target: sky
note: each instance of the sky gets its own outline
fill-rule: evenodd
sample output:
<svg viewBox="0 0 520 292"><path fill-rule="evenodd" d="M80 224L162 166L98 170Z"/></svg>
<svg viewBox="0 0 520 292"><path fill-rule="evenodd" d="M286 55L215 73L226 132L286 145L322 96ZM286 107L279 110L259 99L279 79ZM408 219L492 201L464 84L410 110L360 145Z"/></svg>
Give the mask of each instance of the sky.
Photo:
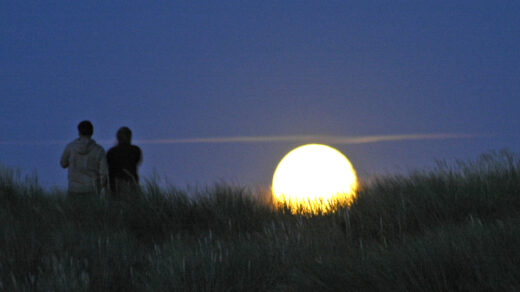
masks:
<svg viewBox="0 0 520 292"><path fill-rule="evenodd" d="M1 1L0 9L0 165L22 169L22 173L36 173L44 186L66 187L66 170L61 169L58 162L65 145L77 137L77 123L89 119L94 125L94 137L106 150L115 144L115 133L121 125L132 128L135 142L143 151L143 163L139 170L142 178L156 177L178 187L210 185L219 182L251 187L269 186L277 164L290 149L306 143L330 144L347 156L362 179L432 167L436 160L473 159L486 152L506 148L515 153L520 149L520 1Z"/></svg>

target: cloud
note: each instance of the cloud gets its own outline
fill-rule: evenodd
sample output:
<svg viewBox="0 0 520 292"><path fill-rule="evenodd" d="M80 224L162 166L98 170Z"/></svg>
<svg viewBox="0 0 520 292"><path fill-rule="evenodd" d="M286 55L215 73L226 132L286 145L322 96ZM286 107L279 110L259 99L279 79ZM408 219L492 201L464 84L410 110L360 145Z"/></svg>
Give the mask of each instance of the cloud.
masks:
<svg viewBox="0 0 520 292"><path fill-rule="evenodd" d="M380 142L393 141L420 140L433 140L456 139L477 137L477 135L463 134L406 134L402 135L384 135L362 136L331 136L309 135L277 136L244 136L222 137L189 138L175 139L166 139L144 140L138 140L134 142L137 144L190 144L213 143L265 143L288 142L316 143L333 144L339 145L350 144L376 143Z"/></svg>
<svg viewBox="0 0 520 292"><path fill-rule="evenodd" d="M387 142L396 141L419 140L435 140L456 139L480 137L482 135L462 134L402 134L398 135L383 135L361 136L332 136L310 135L267 136L242 136L220 137L175 138L169 139L155 139L135 140L134 144L157 144L161 145L176 144L204 144L227 143L274 143L293 142L310 143L333 144L337 145L356 144ZM0 145L64 145L71 141L59 140L49 140L45 141L0 141ZM110 140L100 140L99 143L104 144L109 144L115 142Z"/></svg>

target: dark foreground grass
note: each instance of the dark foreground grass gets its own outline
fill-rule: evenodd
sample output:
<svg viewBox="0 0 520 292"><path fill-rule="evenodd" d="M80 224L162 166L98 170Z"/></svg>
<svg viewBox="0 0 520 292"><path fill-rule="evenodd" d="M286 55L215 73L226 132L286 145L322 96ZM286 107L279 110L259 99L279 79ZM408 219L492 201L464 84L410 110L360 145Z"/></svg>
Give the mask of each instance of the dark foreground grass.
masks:
<svg viewBox="0 0 520 292"><path fill-rule="evenodd" d="M385 176L364 185L350 208L338 207L334 213L318 215L290 214L287 208L273 208L269 201L245 189L220 185L190 193L177 189L162 190L152 183L145 186L143 192L133 200L109 201L102 198L70 199L63 192L41 190L35 178L23 180L13 171L2 168L0 176L0 290L5 291L448 291L520 291L520 161L507 152L485 154L476 160L452 165L440 164L437 168L404 176Z"/></svg>

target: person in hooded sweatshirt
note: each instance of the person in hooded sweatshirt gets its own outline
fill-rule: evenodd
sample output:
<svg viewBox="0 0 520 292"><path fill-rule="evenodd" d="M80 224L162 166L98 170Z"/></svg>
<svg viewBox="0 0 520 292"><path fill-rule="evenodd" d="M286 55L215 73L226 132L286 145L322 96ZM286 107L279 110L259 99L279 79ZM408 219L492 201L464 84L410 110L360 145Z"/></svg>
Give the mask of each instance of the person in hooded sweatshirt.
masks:
<svg viewBox="0 0 520 292"><path fill-rule="evenodd" d="M60 163L63 168L68 168L68 190L70 195L80 196L90 194L98 194L106 187L108 174L108 169L104 149L91 138L93 134L93 124L89 121L81 121L78 126L79 137L67 145L61 157Z"/></svg>
<svg viewBox="0 0 520 292"><path fill-rule="evenodd" d="M141 149L137 146L131 144L132 134L131 130L127 127L121 127L118 131L116 135L118 141L117 145L108 150L107 155L107 160L109 172L109 179L110 193L111 197L115 199L122 198L122 196L129 197L136 195L139 183L139 177L137 171L138 166L142 161L142 156Z"/></svg>

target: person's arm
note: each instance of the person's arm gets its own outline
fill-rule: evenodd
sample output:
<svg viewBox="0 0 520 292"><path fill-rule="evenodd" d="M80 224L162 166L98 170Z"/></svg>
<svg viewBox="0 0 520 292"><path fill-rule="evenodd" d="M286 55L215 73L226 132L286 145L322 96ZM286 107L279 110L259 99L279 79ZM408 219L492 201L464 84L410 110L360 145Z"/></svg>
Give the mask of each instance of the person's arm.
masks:
<svg viewBox="0 0 520 292"><path fill-rule="evenodd" d="M70 148L69 145L67 145L64 151L60 160L60 164L62 168L67 168L69 165L70 152Z"/></svg>
<svg viewBox="0 0 520 292"><path fill-rule="evenodd" d="M142 156L142 152L140 148L138 146L137 148L138 158L137 165L140 165L141 164L143 159Z"/></svg>

